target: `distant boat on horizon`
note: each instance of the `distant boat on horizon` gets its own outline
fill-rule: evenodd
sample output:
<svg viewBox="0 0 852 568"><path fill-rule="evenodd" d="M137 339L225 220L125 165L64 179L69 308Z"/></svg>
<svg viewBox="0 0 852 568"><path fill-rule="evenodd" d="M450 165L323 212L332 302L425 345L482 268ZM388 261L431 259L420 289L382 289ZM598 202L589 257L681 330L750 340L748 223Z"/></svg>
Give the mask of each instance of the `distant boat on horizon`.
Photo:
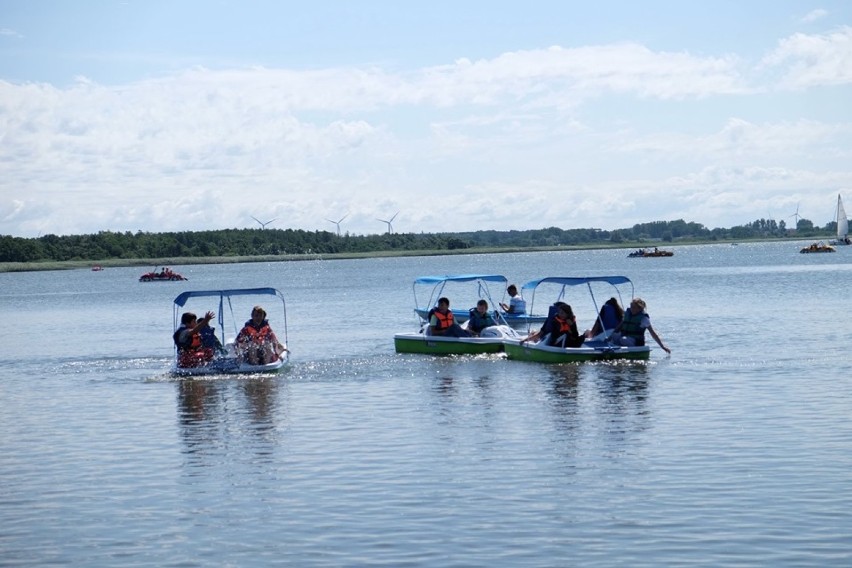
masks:
<svg viewBox="0 0 852 568"><path fill-rule="evenodd" d="M838 194L836 210L837 235L836 240L830 242L831 245L840 245L840 246L852 244L852 239L849 238L848 233L848 221L842 201L841 195Z"/></svg>

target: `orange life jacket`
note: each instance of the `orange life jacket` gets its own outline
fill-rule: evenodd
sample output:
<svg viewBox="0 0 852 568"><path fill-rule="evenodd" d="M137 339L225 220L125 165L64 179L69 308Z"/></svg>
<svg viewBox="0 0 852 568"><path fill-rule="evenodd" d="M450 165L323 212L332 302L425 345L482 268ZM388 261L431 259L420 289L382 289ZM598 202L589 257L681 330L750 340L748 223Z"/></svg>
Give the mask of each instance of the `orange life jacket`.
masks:
<svg viewBox="0 0 852 568"><path fill-rule="evenodd" d="M272 332L271 328L265 320L260 329L258 329L250 325L245 325L239 335L238 341L241 343L251 343L262 344L271 340Z"/></svg>
<svg viewBox="0 0 852 568"><path fill-rule="evenodd" d="M444 330L450 328L454 324L454 320L453 313L449 310L444 314L437 310L432 313L437 319L437 326L435 326L436 330Z"/></svg>
<svg viewBox="0 0 852 568"><path fill-rule="evenodd" d="M571 322L563 319L558 316L554 317L554 324L559 327L556 330L559 335L565 334L570 332L571 328Z"/></svg>

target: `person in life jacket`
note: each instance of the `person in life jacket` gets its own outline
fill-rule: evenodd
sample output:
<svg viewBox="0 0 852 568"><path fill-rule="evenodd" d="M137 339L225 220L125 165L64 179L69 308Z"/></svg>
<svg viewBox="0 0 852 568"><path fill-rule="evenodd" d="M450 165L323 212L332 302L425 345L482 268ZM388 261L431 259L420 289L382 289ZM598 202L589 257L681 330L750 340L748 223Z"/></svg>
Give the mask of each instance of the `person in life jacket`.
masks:
<svg viewBox="0 0 852 568"><path fill-rule="evenodd" d="M435 336L456 337L469 337L470 333L455 322L453 314L450 310L450 304L449 299L445 297L440 297L435 308L431 310L428 315L429 324L428 333Z"/></svg>
<svg viewBox="0 0 852 568"><path fill-rule="evenodd" d="M181 326L173 333L173 338L177 351L177 366L185 368L202 366L214 358L214 350L203 345L201 334L201 329L208 326L210 321L216 316L213 312L208 311L203 319L199 320L193 312L185 312L181 318Z"/></svg>
<svg viewBox="0 0 852 568"><path fill-rule="evenodd" d="M202 326L199 331L201 338L202 346L213 350L214 354L219 355L225 355L227 352L219 339L216 335L214 326L208 325L206 326Z"/></svg>
<svg viewBox="0 0 852 568"><path fill-rule="evenodd" d="M576 323L576 318L570 305L563 302L557 302L551 307L549 315L540 329L521 341L522 344L531 341L538 341L547 336L547 345L562 347L579 347L585 342L585 337L580 335Z"/></svg>
<svg viewBox="0 0 852 568"><path fill-rule="evenodd" d="M492 315L488 310L488 301L481 299L477 302L477 306L469 311L469 318L467 326L467 330L474 336L478 336L485 328L497 325Z"/></svg>
<svg viewBox="0 0 852 568"><path fill-rule="evenodd" d="M645 340L644 335L646 330L650 333L653 338L666 353L670 354L671 350L666 346L651 325L650 318L645 310L646 306L645 301L640 298L633 298L628 310L624 312L623 320L616 328L612 336L612 341L618 345L629 346L645 346Z"/></svg>
<svg viewBox="0 0 852 568"><path fill-rule="evenodd" d="M592 338L604 332L608 332L615 329L621 322L623 318L624 312L615 297L611 297L600 309L598 317L595 321L591 330L587 330L584 335L588 338Z"/></svg>
<svg viewBox="0 0 852 568"><path fill-rule="evenodd" d="M251 313L251 319L247 321L235 340L239 359L251 365L265 365L277 361L283 353L288 349L280 343L266 318L266 311L260 306L254 306Z"/></svg>

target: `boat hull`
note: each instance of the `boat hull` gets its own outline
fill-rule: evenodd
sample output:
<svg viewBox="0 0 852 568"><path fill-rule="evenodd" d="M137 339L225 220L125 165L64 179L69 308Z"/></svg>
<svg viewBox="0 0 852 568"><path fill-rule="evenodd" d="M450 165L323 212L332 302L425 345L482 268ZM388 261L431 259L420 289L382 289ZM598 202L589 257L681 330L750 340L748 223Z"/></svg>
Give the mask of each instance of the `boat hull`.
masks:
<svg viewBox="0 0 852 568"><path fill-rule="evenodd" d="M222 358L220 359L215 359L206 365L195 367L179 367L175 365L172 370L173 374L179 376L202 376L217 375L240 374L253 374L276 373L286 364L286 359L279 359L272 363L265 365L250 365L245 363L241 363L234 358Z"/></svg>
<svg viewBox="0 0 852 568"><path fill-rule="evenodd" d="M478 337L463 338L428 336L418 332L394 334L395 352L400 353L427 354L438 355L473 355L498 353L503 351L503 339L498 337L492 338L484 338Z"/></svg>
<svg viewBox="0 0 852 568"><path fill-rule="evenodd" d="M814 244L804 248L799 251L803 254L820 253L827 253L836 252L836 250L833 246L821 244Z"/></svg>
<svg viewBox="0 0 852 568"><path fill-rule="evenodd" d="M543 363L569 363L593 361L620 360L648 360L650 356L650 347L646 346L638 347L629 347L608 345L603 343L595 344L585 344L581 347L575 348L567 348L553 347L538 343L532 344L506 340L503 345L508 359L513 360Z"/></svg>

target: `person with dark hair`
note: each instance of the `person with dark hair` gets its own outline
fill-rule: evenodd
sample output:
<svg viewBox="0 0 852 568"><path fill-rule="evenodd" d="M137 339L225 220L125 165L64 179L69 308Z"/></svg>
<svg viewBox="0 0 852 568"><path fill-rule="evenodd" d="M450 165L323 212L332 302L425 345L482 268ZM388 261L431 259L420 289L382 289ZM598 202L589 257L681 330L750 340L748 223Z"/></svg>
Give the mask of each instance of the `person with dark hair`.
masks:
<svg viewBox="0 0 852 568"><path fill-rule="evenodd" d="M214 358L214 350L209 347L204 347L201 330L206 327L215 316L214 312L208 311L203 319L199 320L193 312L185 312L181 318L181 324L172 336L178 352L178 367L197 367L205 364Z"/></svg>
<svg viewBox="0 0 852 568"><path fill-rule="evenodd" d="M251 319L247 321L237 336L235 342L239 359L251 365L265 365L277 361L287 348L279 342L268 321L265 310L260 306L254 306L251 313Z"/></svg>
<svg viewBox="0 0 852 568"><path fill-rule="evenodd" d="M474 336L479 336L484 329L488 327L497 325L497 324L488 308L488 302L481 298L477 303L476 308L470 310L467 330Z"/></svg>
<svg viewBox="0 0 852 568"><path fill-rule="evenodd" d="M515 284L510 284L507 288L507 292L510 296L510 300L509 304L503 303L498 304L505 313L518 315L522 315L526 313L526 303L522 296L518 292L518 290Z"/></svg>
<svg viewBox="0 0 852 568"><path fill-rule="evenodd" d="M624 311L619 304L615 297L611 297L601 308L591 330L587 330L584 335L588 338L592 338L604 332L608 332L614 330L623 319Z"/></svg>
<svg viewBox="0 0 852 568"><path fill-rule="evenodd" d="M445 297L438 298L437 306L431 310L428 315L429 324L428 333L433 336L456 337L469 337L470 333L455 322L453 314L450 308L450 303L449 299Z"/></svg>
<svg viewBox="0 0 852 568"><path fill-rule="evenodd" d="M520 342L523 343L531 341L540 341L547 337L547 345L563 347L581 347L585 340L585 336L580 335L576 323L576 318L570 305L563 302L556 302L551 308L550 313L540 330L531 334Z"/></svg>

